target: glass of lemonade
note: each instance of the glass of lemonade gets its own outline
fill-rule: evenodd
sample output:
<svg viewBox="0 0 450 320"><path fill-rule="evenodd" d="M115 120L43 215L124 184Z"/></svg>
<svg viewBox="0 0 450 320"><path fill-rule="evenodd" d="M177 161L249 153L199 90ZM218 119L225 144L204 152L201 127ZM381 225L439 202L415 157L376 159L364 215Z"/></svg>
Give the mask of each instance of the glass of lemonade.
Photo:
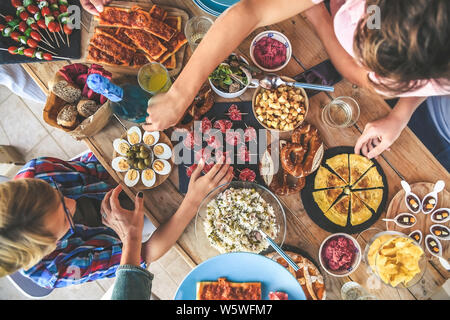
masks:
<svg viewBox="0 0 450 320"><path fill-rule="evenodd" d="M156 62L152 62L143 66L139 71L138 76L138 82L141 88L146 91L153 95L166 92L171 88L172 82L168 70L161 64Z"/></svg>
<svg viewBox="0 0 450 320"><path fill-rule="evenodd" d="M197 47L212 25L213 25L213 21L209 18L205 16L197 16L190 19L187 23L185 27L185 34L188 41L193 52Z"/></svg>
<svg viewBox="0 0 450 320"><path fill-rule="evenodd" d="M344 96L333 99L328 105L326 105L322 111L322 118L323 122L332 127L337 128L347 128L355 124L359 118L360 114L360 109L358 104L356 100L350 97Z"/></svg>

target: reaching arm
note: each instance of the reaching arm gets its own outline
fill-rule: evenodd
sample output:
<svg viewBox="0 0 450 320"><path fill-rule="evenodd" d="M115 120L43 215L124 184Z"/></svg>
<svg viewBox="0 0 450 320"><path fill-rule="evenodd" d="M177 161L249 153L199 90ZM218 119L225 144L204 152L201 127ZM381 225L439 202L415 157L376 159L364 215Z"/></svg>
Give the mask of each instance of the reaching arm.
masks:
<svg viewBox="0 0 450 320"><path fill-rule="evenodd" d="M359 66L353 57L349 55L339 42L335 34L332 18L325 6L326 5L320 4L304 12L304 14L314 27L333 64L342 76L352 83L362 87L368 87L369 83L367 78L368 72L363 67Z"/></svg>
<svg viewBox="0 0 450 320"><path fill-rule="evenodd" d="M149 105L147 123L144 127L146 131L162 130L175 125L181 118L204 82L212 71L256 28L280 22L313 6L313 2L309 0L242 0L220 16L202 40L187 64L167 94L159 95L152 99ZM168 113L166 107L170 106L174 112Z"/></svg>

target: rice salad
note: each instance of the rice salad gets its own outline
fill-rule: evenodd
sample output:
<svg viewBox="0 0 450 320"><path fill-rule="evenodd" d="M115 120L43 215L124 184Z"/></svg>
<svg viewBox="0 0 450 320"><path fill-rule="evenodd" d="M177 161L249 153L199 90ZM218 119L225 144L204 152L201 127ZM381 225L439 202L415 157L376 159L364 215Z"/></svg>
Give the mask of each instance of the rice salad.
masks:
<svg viewBox="0 0 450 320"><path fill-rule="evenodd" d="M275 239L279 231L273 207L267 203L255 189L251 188L245 188L241 189L229 188L221 193L213 200L208 203L204 223L204 228L207 236L212 246L222 253L241 251L248 252L258 253L266 249L269 245L256 230L260 230L264 232L273 239Z"/></svg>

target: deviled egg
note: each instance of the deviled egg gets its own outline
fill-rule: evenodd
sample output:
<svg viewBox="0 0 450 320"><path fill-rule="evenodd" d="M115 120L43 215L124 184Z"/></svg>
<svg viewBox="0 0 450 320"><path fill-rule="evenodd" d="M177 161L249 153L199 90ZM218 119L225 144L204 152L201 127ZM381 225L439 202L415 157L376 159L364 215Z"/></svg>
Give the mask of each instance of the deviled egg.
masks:
<svg viewBox="0 0 450 320"><path fill-rule="evenodd" d="M155 160L152 167L154 171L158 174L162 175L166 175L170 173L171 169L171 165L170 164L167 160L162 159L158 159L156 160Z"/></svg>
<svg viewBox="0 0 450 320"><path fill-rule="evenodd" d="M130 148L130 145L126 140L118 138L120 139L114 139L113 144L114 150L119 154L123 156L126 156Z"/></svg>
<svg viewBox="0 0 450 320"><path fill-rule="evenodd" d="M125 172L129 170L130 169L130 165L128 162L127 158L123 157L117 157L112 160L112 166L115 171L120 172Z"/></svg>
<svg viewBox="0 0 450 320"><path fill-rule="evenodd" d="M130 169L126 174L124 180L125 184L129 187L133 187L134 186L138 183L139 179L139 171L138 171L134 169Z"/></svg>
<svg viewBox="0 0 450 320"><path fill-rule="evenodd" d="M170 147L166 144L162 143L159 143L154 146L153 151L156 157L160 159L164 159L167 160L171 158L172 156L172 151Z"/></svg>
<svg viewBox="0 0 450 320"><path fill-rule="evenodd" d="M153 169L147 169L142 171L141 178L142 182L145 186L150 188L151 187L155 184L156 180L156 175Z"/></svg>
<svg viewBox="0 0 450 320"><path fill-rule="evenodd" d="M127 137L130 144L133 145L140 143L142 140L142 133L140 128L136 126L132 126L127 132Z"/></svg>
<svg viewBox="0 0 450 320"><path fill-rule="evenodd" d="M160 137L160 133L159 131L156 131L152 132L145 132L143 136L143 143L145 143L147 145L152 146L156 144L159 141Z"/></svg>

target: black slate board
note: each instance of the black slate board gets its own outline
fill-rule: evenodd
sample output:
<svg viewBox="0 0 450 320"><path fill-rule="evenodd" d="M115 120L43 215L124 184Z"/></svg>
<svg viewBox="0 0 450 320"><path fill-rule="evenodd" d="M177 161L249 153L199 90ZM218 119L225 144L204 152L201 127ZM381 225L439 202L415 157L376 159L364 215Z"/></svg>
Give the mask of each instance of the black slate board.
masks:
<svg viewBox="0 0 450 320"><path fill-rule="evenodd" d="M70 42L70 48L62 43L60 37L57 35L61 48L58 48L54 39L51 43L56 49L49 47L43 43L39 43L39 46L46 48L55 53L59 56L74 59L81 59L81 29L75 31L69 36ZM7 51L0 50L0 64L36 63L37 62L49 62L49 61L30 58L20 55L12 55ZM0 3L0 13L4 15L13 15L16 19L16 9L11 4L10 0L2 0ZM0 33L0 48L8 49L11 46L21 47L20 43L16 42L10 38L5 38ZM80 0L70 0L68 5L75 5L80 6ZM48 40L50 40L45 30L40 29L41 34ZM0 17L0 23L5 24L7 23ZM62 32L64 36L64 41L67 42L66 35ZM51 61L57 61L62 59L55 59ZM52 38L55 35L51 34Z"/></svg>
<svg viewBox="0 0 450 320"><path fill-rule="evenodd" d="M211 110L204 115L211 120L214 119L212 123L218 120L231 120L226 114L230 106L235 103L242 113L248 113L242 116L242 121L232 121L233 124L232 129L245 129L247 125L255 128L257 132L257 141L266 141L265 130L261 131L258 129L264 129L253 115L252 108L252 101L245 102L215 103ZM194 163L194 150L191 150L192 156L191 154L192 163L186 163L178 165L179 173L179 191L186 194L190 179L186 174L186 168L190 166ZM238 170L246 168L253 170L256 174L256 182L260 184L264 184L263 180L259 172L258 163L254 164L236 164L238 145L234 150L235 157L233 166L235 170L235 180L238 180L239 174ZM265 153L266 145L258 145L258 161L261 154ZM206 142L203 142L202 148L207 146ZM260 136L261 132L264 132L264 137ZM252 161L257 156L251 156ZM222 145L226 145L225 140ZM181 151L180 156L184 155ZM248 148L248 143L246 143L246 144Z"/></svg>
<svg viewBox="0 0 450 320"><path fill-rule="evenodd" d="M384 210L385 209L388 195L388 186L385 174L378 162L374 159L372 159L378 171L382 178L384 186L383 191L383 198L377 212L372 212L372 217L367 221L359 225L353 226L348 221L346 228L335 224L326 218L324 214L314 200L312 193L314 190L314 182L318 170L317 170L306 178L306 187L302 190L301 195L302 200L305 210L309 216L318 226L327 231L333 233L341 232L351 234L359 233L367 229L375 223L379 218ZM354 153L354 147L346 146L339 147L336 147L325 150L322 165L325 164L326 160L340 154L345 153L351 154Z"/></svg>

